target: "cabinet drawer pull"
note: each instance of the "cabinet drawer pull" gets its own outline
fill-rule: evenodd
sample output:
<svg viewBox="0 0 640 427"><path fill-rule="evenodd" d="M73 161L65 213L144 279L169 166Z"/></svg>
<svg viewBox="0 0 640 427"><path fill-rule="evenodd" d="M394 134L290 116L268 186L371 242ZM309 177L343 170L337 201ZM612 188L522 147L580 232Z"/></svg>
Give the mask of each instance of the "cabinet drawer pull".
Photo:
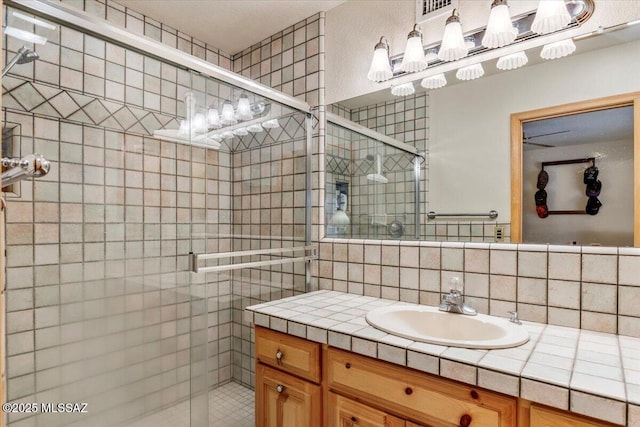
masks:
<svg viewBox="0 0 640 427"><path fill-rule="evenodd" d="M275 355L276 360L278 365L282 365L282 360L284 356L283 352L279 349L278 349Z"/></svg>
<svg viewBox="0 0 640 427"><path fill-rule="evenodd" d="M411 387L406 387L405 389L405 393L406 395L410 395L414 392L413 391Z"/></svg>
<svg viewBox="0 0 640 427"><path fill-rule="evenodd" d="M469 427L471 423L472 419L470 415L466 414L464 414L460 419L460 427Z"/></svg>
<svg viewBox="0 0 640 427"><path fill-rule="evenodd" d="M279 383L276 387L276 391L279 393L283 393L285 389L285 386L280 384Z"/></svg>
<svg viewBox="0 0 640 427"><path fill-rule="evenodd" d="M349 427L357 427L357 418L355 416L351 416L350 418L351 424L350 423Z"/></svg>
<svg viewBox="0 0 640 427"><path fill-rule="evenodd" d="M350 369L351 368L351 364L347 362L345 365L346 370L347 369Z"/></svg>
<svg viewBox="0 0 640 427"><path fill-rule="evenodd" d="M470 393L471 397L474 399L478 399L479 397L479 395L477 391L476 390L472 390Z"/></svg>

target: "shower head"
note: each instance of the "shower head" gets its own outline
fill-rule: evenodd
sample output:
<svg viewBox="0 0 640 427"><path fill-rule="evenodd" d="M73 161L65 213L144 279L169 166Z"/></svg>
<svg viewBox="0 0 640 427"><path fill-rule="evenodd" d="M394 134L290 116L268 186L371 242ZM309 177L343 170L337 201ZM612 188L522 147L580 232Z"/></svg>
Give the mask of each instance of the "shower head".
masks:
<svg viewBox="0 0 640 427"><path fill-rule="evenodd" d="M39 59L39 54L34 51L27 48L28 49L22 50L22 48L19 52L19 57L17 61L17 64L23 64L32 62L38 59Z"/></svg>
<svg viewBox="0 0 640 427"><path fill-rule="evenodd" d="M2 71L2 78L8 73L11 68L17 64L24 64L32 62L38 59L39 55L34 51L30 49L26 45L21 47L15 57L10 61L7 64Z"/></svg>
<svg viewBox="0 0 640 427"><path fill-rule="evenodd" d="M367 160L372 162L375 161L376 163L376 173L366 175L368 180L380 183L387 183L388 179L382 174L382 155L376 152L375 156L372 154L367 154L366 157Z"/></svg>

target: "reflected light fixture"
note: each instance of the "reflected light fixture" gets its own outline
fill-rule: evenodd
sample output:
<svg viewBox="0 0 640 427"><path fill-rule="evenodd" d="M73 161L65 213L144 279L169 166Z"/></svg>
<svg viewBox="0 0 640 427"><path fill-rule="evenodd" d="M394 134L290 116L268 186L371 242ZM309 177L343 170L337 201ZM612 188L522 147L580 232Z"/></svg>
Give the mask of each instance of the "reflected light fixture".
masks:
<svg viewBox="0 0 640 427"><path fill-rule="evenodd" d="M233 130L233 134L237 136L244 136L248 135L248 129L245 127L241 127L239 128L235 128L237 129Z"/></svg>
<svg viewBox="0 0 640 427"><path fill-rule="evenodd" d="M249 125L246 130L252 133L258 133L263 131L263 127L258 123L254 123L256 124Z"/></svg>
<svg viewBox="0 0 640 427"><path fill-rule="evenodd" d="M221 122L223 126L233 125L237 124L237 120L236 120L234 111L233 106L230 101L226 100L223 104L221 116Z"/></svg>
<svg viewBox="0 0 640 427"><path fill-rule="evenodd" d="M501 70L511 70L519 68L527 64L528 58L525 52L521 51L516 53L504 56L499 58L497 62L497 68Z"/></svg>
<svg viewBox="0 0 640 427"><path fill-rule="evenodd" d="M515 39L518 33L517 29L513 25L508 9L507 0L494 0L492 4L489 19L485 33L482 39L482 45L488 48L498 48L512 43Z"/></svg>
<svg viewBox="0 0 640 427"><path fill-rule="evenodd" d="M233 132L229 131L225 131L227 132L223 132L220 136L222 139L227 140L233 139L234 135Z"/></svg>
<svg viewBox="0 0 640 427"><path fill-rule="evenodd" d="M572 39L567 39L561 41L549 44L543 46L540 56L544 59L549 60L556 59L567 56L575 52L576 46Z"/></svg>
<svg viewBox="0 0 640 427"><path fill-rule="evenodd" d="M554 32L567 26L571 20L571 16L568 11L566 4L564 0L540 0L535 16L534 20L531 26L531 31L540 34L546 34Z"/></svg>
<svg viewBox="0 0 640 427"><path fill-rule="evenodd" d="M410 73L422 71L427 68L428 64L424 54L424 49L422 40L422 33L418 24L415 24L411 32L408 34L406 47L401 64L401 70Z"/></svg>
<svg viewBox="0 0 640 427"><path fill-rule="evenodd" d="M439 59L443 61L454 61L465 57L468 53L468 49L465 42L459 17L456 13L456 9L454 9L452 14L446 21L444 33L438 56Z"/></svg>
<svg viewBox="0 0 640 427"><path fill-rule="evenodd" d="M253 115L251 111L251 107L248 96L244 92L240 97L238 101L238 105L236 111L236 119L242 121L253 120Z"/></svg>
<svg viewBox="0 0 640 427"><path fill-rule="evenodd" d="M266 129L273 129L278 128L280 127L279 123L277 119L271 119L262 123L262 127Z"/></svg>
<svg viewBox="0 0 640 427"><path fill-rule="evenodd" d="M413 83L411 82L407 82L409 83L406 83L394 86L391 87L391 93L395 96L406 96L411 95L415 93L415 89Z"/></svg>
<svg viewBox="0 0 640 427"><path fill-rule="evenodd" d="M471 80L479 78L484 75L484 69L481 63L476 64L458 69L456 73L456 77L460 80Z"/></svg>
<svg viewBox="0 0 640 427"><path fill-rule="evenodd" d="M385 37L383 36L374 48L374 53L370 68L367 77L370 80L376 82L381 82L390 79L393 75L391 68L389 57L389 45Z"/></svg>
<svg viewBox="0 0 640 427"><path fill-rule="evenodd" d="M421 81L421 86L427 89L437 89L445 86L447 83L446 76L443 73L433 76L425 78Z"/></svg>
<svg viewBox="0 0 640 427"><path fill-rule="evenodd" d="M216 129L218 129L222 127L218 110L215 108L209 108L207 114L207 121L209 128Z"/></svg>
<svg viewBox="0 0 640 427"><path fill-rule="evenodd" d="M13 11L8 14L7 24L4 30L5 34L19 39L26 42L42 45L46 44L48 37L52 37L57 28L56 26L42 20L17 11ZM34 27L35 27L40 34L36 34L34 31Z"/></svg>

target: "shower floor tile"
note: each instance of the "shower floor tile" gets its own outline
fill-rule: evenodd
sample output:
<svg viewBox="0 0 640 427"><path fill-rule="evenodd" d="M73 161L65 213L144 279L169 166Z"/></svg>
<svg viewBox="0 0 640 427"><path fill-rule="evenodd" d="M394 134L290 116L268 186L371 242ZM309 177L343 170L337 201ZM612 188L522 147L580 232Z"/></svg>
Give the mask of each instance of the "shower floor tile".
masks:
<svg viewBox="0 0 640 427"><path fill-rule="evenodd" d="M233 382L231 382L209 392L209 427L254 427L254 391ZM190 427L189 402L185 401L131 423L126 427Z"/></svg>

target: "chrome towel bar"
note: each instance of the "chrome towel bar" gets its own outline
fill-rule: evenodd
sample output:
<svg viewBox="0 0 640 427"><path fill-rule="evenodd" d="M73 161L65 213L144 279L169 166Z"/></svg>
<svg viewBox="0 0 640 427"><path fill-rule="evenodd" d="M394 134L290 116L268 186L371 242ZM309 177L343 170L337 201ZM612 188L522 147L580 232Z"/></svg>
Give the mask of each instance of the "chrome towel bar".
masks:
<svg viewBox="0 0 640 427"><path fill-rule="evenodd" d="M457 214L451 213L441 213L439 214L433 211L428 212L427 215L429 220L437 219L435 218L440 217L488 217L491 219L495 219L498 217L498 213L496 210L492 210L487 213L461 213Z"/></svg>
<svg viewBox="0 0 640 427"><path fill-rule="evenodd" d="M315 246L310 245L305 246L278 248L217 253L199 254L190 253L190 272L199 273L216 272L234 270L244 268L253 268L274 265L285 264L295 262L312 260L317 258L317 250ZM304 251L304 255L296 257L290 257L272 260L243 262L206 267L199 265L201 260L206 260L232 258L261 255L274 255L293 252Z"/></svg>

